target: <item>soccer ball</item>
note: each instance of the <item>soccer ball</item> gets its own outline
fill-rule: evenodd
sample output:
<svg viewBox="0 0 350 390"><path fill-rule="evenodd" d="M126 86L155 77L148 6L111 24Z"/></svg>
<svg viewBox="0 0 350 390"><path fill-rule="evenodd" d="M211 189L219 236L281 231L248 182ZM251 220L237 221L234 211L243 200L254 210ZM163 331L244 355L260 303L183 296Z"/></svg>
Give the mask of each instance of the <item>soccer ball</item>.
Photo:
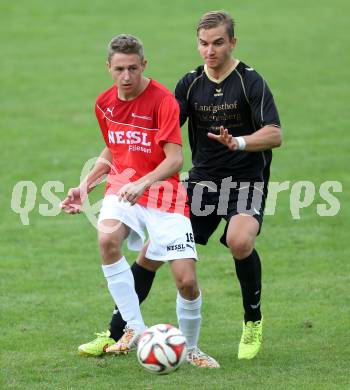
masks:
<svg viewBox="0 0 350 390"><path fill-rule="evenodd" d="M137 357L141 365L149 372L159 374L167 374L177 369L184 362L187 353L186 340L180 330L169 324L158 324L146 329L139 339L137 350Z"/></svg>

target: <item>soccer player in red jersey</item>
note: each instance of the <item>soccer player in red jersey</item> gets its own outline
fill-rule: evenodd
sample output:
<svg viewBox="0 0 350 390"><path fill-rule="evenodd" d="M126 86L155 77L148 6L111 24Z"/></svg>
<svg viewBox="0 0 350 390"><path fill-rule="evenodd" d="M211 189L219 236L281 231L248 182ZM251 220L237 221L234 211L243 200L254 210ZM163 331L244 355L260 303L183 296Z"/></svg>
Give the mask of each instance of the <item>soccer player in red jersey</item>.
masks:
<svg viewBox="0 0 350 390"><path fill-rule="evenodd" d="M108 174L106 191L99 217L98 236L103 270L110 292L127 326L123 336L117 341L105 334L102 338L105 352L126 353L136 346L138 338L145 328L135 287L134 277L129 265L122 253L122 242L127 239L130 250L142 250L147 230L150 242L141 254L148 259L161 263L169 261L178 291L177 302L177 313L180 330L185 335L189 352L187 360L195 366L212 368L220 366L215 360L201 351L197 346L201 320L201 294L197 284L195 266L197 256L185 193L179 181L178 172L181 168L183 161L179 120L179 106L172 94L161 84L143 75L146 63L141 42L133 36L124 34L116 37L109 43L107 66L114 82L113 86L98 97L95 106L96 115L106 146L92 170L78 187L70 189L62 204L63 210L70 214L78 213L87 194L104 175ZM94 343L89 343L79 347L80 352L93 355Z"/></svg>
<svg viewBox="0 0 350 390"><path fill-rule="evenodd" d="M258 354L262 341L263 319L261 308L262 274L260 257L255 247L255 242L263 223L265 201L267 196L272 156L272 149L280 146L282 142L281 124L273 96L264 78L253 68L233 56L237 41L234 30L234 21L226 11L211 11L202 16L197 26L197 45L204 63L182 77L176 85L175 95L180 107L180 124L183 125L188 119L188 137L192 153L192 166L187 183L187 192L191 209L190 218L196 244L206 245L223 218L226 223L220 242L230 249L241 289L241 295L244 312L242 336L238 348L238 359L252 359ZM123 323L116 307L109 328L116 338L123 328ZM141 301L147 296L146 283L141 283L144 288L139 296ZM146 260L141 258L137 261L140 267L146 267ZM135 288L139 292L139 285L136 281Z"/></svg>

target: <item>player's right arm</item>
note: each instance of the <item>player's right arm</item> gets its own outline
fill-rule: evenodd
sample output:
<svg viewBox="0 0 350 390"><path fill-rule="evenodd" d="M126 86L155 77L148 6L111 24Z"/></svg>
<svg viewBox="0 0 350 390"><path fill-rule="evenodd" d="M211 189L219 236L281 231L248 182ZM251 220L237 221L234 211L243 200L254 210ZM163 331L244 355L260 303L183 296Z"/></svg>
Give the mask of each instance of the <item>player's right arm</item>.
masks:
<svg viewBox="0 0 350 390"><path fill-rule="evenodd" d="M71 214L75 214L79 213L88 193L92 191L100 182L102 177L110 172L112 161L112 155L109 149L106 146L102 151L95 164L93 168L90 172L85 178L79 185L78 187L70 188L68 192L67 196L61 203L61 207L66 213Z"/></svg>
<svg viewBox="0 0 350 390"><path fill-rule="evenodd" d="M180 116L179 114L180 122L180 126L184 125L188 117L188 110L189 112L188 103L188 99L187 94L189 85L187 80L185 75L185 77L180 80L179 81L176 86L174 95L179 105L180 111Z"/></svg>

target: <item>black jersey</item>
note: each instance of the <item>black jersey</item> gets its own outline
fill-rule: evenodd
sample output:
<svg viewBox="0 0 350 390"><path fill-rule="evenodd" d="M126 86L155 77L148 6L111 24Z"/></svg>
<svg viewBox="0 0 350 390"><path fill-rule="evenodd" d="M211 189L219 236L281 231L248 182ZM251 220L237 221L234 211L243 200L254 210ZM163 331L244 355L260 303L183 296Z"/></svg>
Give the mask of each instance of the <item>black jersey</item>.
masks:
<svg viewBox="0 0 350 390"><path fill-rule="evenodd" d="M208 77L205 68L201 66L187 74L178 83L175 90L175 96L178 101L181 110L180 121L182 126L189 118L188 125L189 141L191 146L193 167L191 173L202 180L219 180L225 177L231 176L236 180L247 180L268 181L272 154L271 150L260 152L232 151L217 141L209 139L207 135L208 132L218 133L220 126L224 126L234 137L249 135L266 125L273 125L280 127L279 116L271 93L264 79L253 69L241 62L222 81L218 82Z"/></svg>

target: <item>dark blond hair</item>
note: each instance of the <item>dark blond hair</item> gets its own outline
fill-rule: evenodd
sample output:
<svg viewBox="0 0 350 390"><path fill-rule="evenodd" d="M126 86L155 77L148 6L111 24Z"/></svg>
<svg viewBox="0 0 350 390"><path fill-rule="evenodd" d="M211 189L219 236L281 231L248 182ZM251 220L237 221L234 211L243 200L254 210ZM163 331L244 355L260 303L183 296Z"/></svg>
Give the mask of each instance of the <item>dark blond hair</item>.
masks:
<svg viewBox="0 0 350 390"><path fill-rule="evenodd" d="M144 56L143 45L139 38L128 34L120 34L112 39L108 45L108 50L107 58L109 63L115 53L132 54L137 54L143 62Z"/></svg>
<svg viewBox="0 0 350 390"><path fill-rule="evenodd" d="M235 24L233 19L226 11L223 10L219 11L212 11L208 12L201 17L197 26L197 37L200 30L203 29L207 30L213 28L217 27L220 25L225 25L227 34L230 39L234 37L234 28Z"/></svg>

